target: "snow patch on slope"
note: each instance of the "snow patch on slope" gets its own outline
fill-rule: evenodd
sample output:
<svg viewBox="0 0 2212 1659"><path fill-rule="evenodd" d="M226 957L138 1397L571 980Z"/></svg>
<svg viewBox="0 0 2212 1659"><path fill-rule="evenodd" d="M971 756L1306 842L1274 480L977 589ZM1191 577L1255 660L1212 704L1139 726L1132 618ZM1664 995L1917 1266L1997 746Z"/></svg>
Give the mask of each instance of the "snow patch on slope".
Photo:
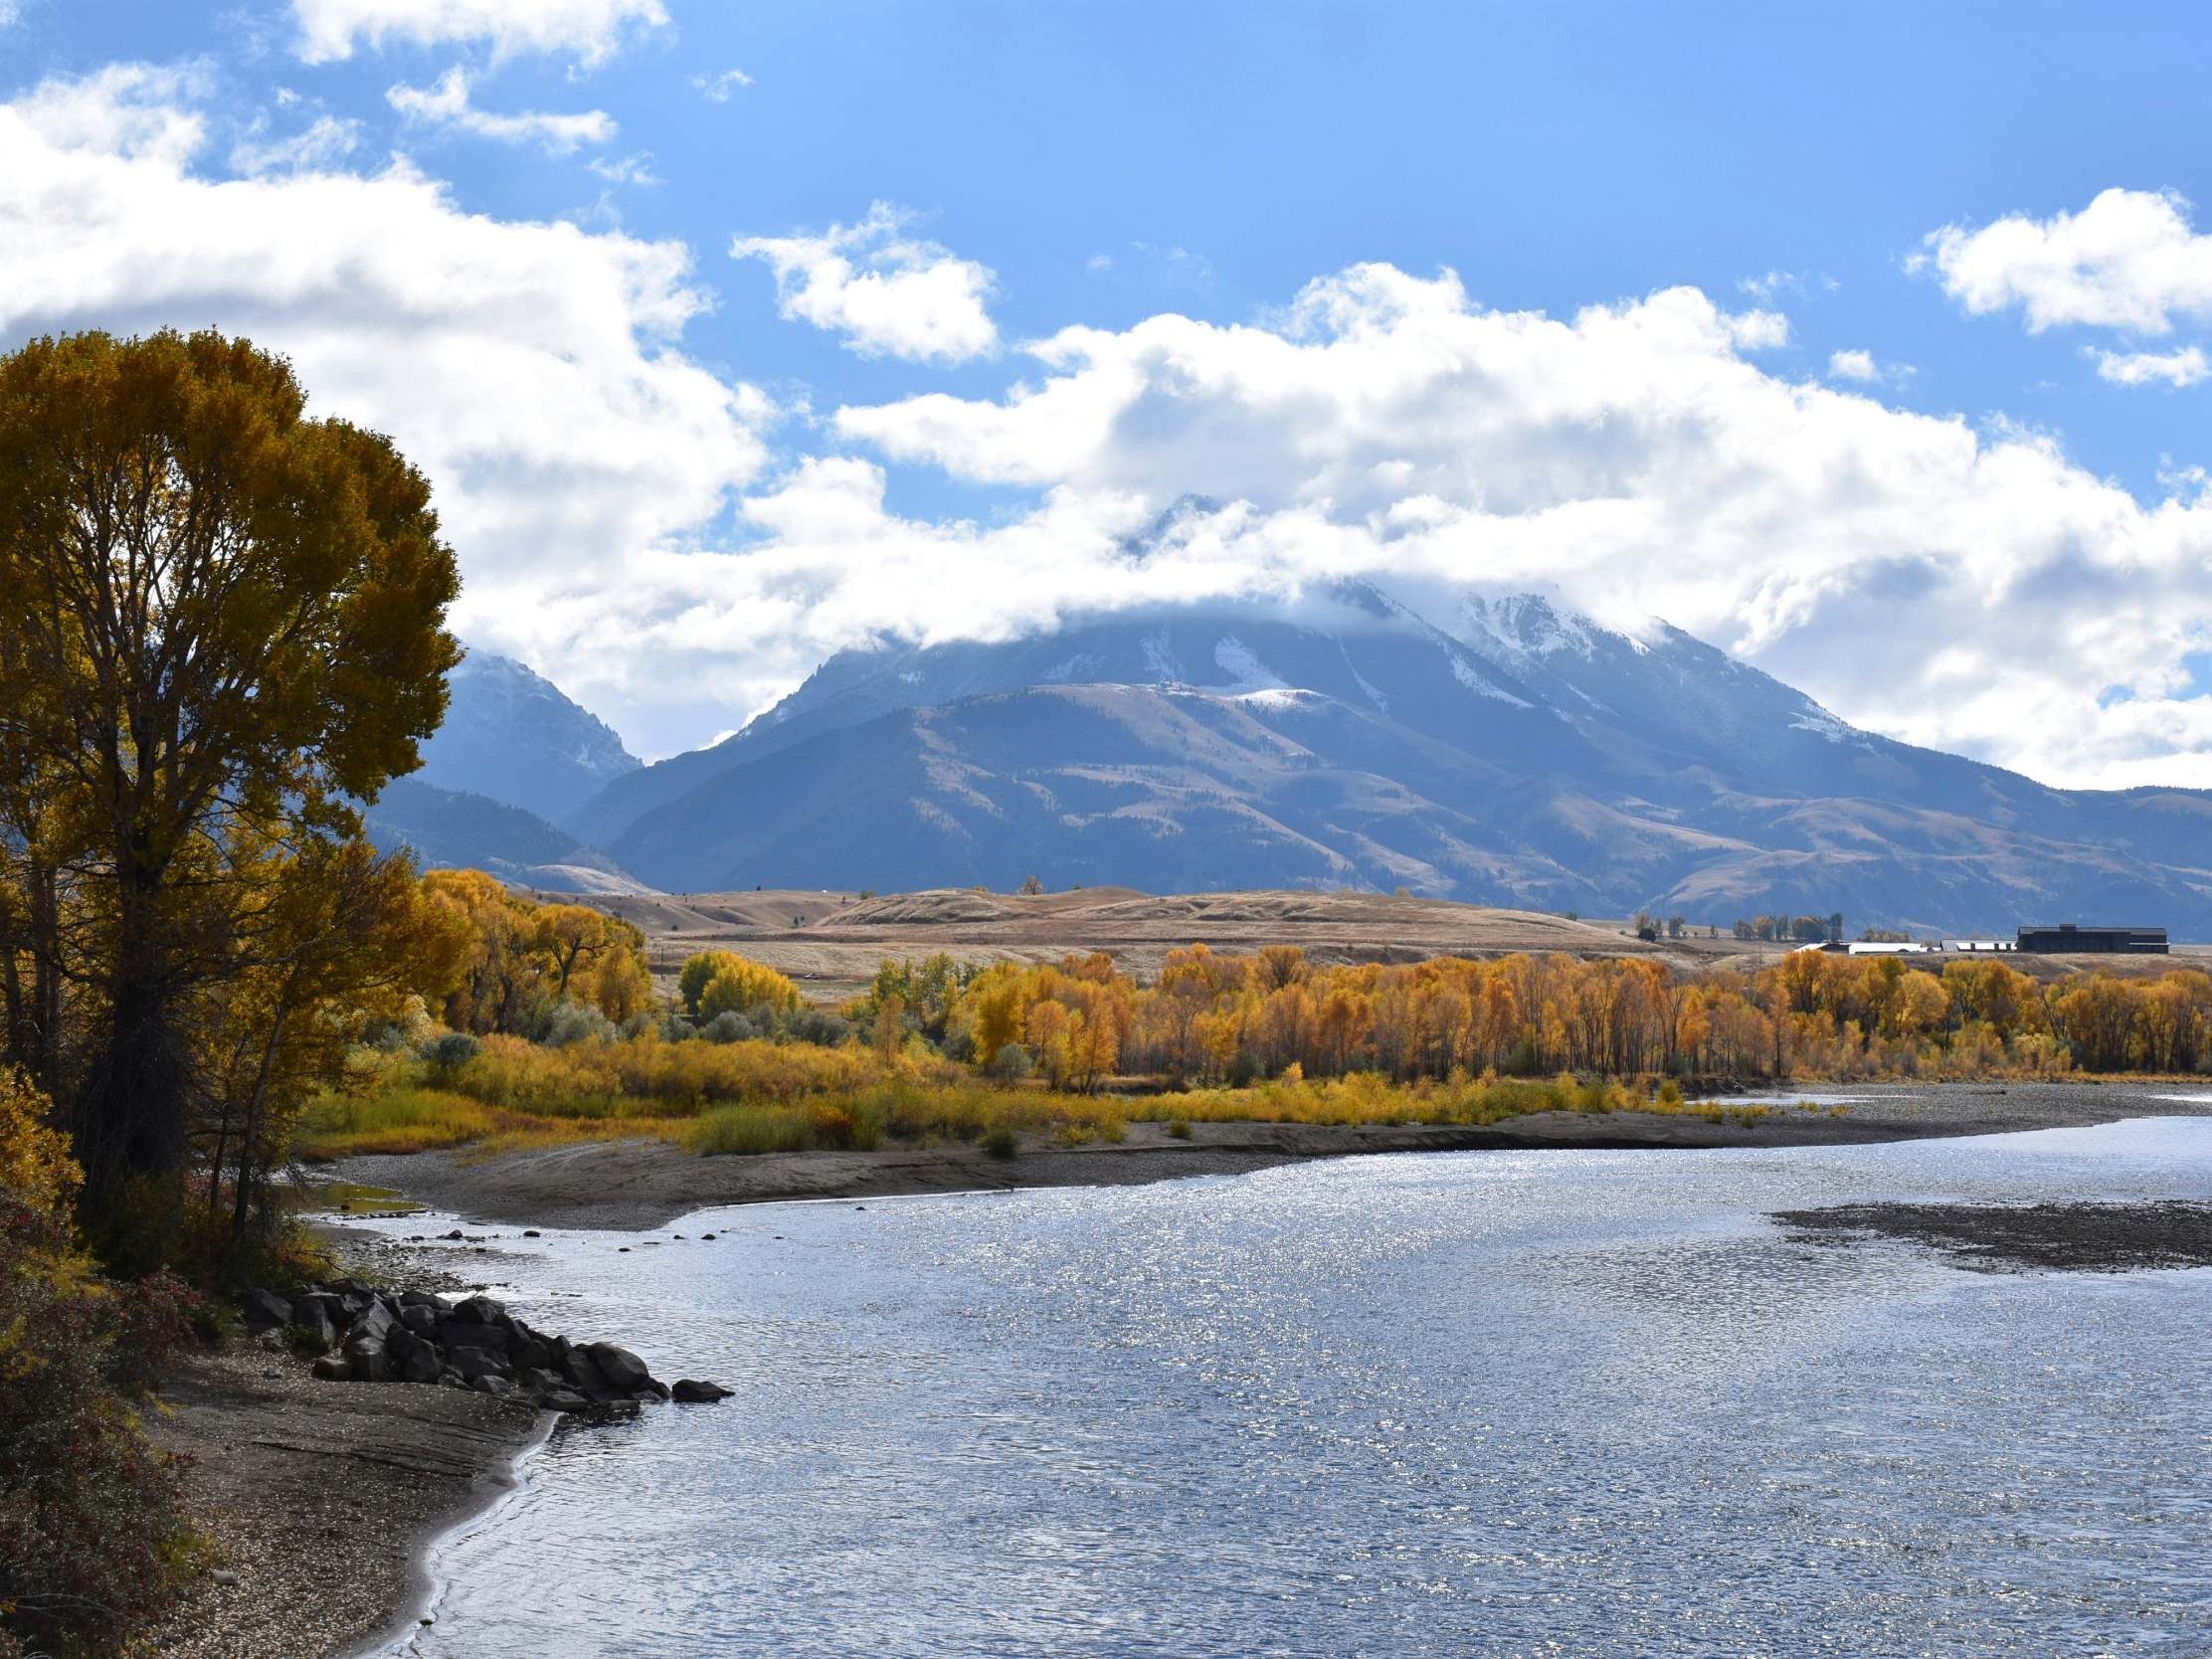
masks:
<svg viewBox="0 0 2212 1659"><path fill-rule="evenodd" d="M1526 709L1535 705L1504 690L1479 673L1454 651L1447 654L1451 671L1462 686L1479 695L1502 701L1510 705Z"/></svg>
<svg viewBox="0 0 2212 1659"><path fill-rule="evenodd" d="M1233 691L1273 690L1285 687L1289 683L1269 669L1236 636L1226 636L1215 645L1213 655L1216 665L1231 677L1229 688Z"/></svg>

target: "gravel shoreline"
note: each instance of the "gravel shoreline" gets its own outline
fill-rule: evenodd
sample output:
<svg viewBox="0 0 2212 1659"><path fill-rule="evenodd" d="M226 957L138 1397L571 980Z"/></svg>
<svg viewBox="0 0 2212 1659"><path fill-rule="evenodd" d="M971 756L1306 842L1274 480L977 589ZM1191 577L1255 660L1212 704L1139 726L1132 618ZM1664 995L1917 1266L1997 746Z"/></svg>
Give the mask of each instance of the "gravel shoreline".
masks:
<svg viewBox="0 0 2212 1659"><path fill-rule="evenodd" d="M185 1659L302 1659L303 1655L374 1652L422 1615L431 1586L423 1566L427 1547L440 1533L482 1512L514 1483L518 1458L543 1439L553 1415L513 1402L447 1388L339 1385L310 1380L305 1363L253 1342L188 1362L160 1392L166 1411L148 1417L156 1441L192 1457L184 1488L196 1522L215 1546L216 1558L154 1639L153 1652Z"/></svg>

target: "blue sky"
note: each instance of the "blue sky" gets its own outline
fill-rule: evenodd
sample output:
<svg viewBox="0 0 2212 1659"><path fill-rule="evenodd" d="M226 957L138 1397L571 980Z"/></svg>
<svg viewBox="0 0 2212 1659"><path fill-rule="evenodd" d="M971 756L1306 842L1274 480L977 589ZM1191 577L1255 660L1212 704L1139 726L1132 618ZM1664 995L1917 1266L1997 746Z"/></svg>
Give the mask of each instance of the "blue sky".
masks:
<svg viewBox="0 0 2212 1659"><path fill-rule="evenodd" d="M217 322L287 346L327 404L387 426L439 480L471 582L470 637L528 657L658 753L725 731L830 649L879 631L1008 633L1113 597L1128 573L1085 553L1192 486L1249 511L1135 586L1150 601L1358 567L1557 587L1602 614L1660 611L1813 692L1850 719L2077 783L2212 782L2207 529L2204 323L2212 34L2194 8L2062 6L693 4L685 0L252 0L212 5L14 0L0 76L55 186L0 205L0 236L55 240L54 263L0 305L0 343L46 327ZM1541 408L1546 384L1606 375L1608 343L1555 334L1526 362L1503 316L1633 306L1682 288L1703 296L1695 342L1635 322L1619 400ZM159 168L218 195L297 277L142 276L190 236L156 227ZM395 231L486 250L425 260L452 311L361 266L316 217L350 179L380 181ZM789 302L827 258L941 279L953 305L909 324ZM412 320L447 339L465 393L370 371ZM541 519L565 422L613 461L556 527ZM1081 433L1026 447L1008 399L1058 385ZM677 251L689 272L633 279L601 308L574 297L641 248ZM2065 632L2062 671L2031 684L2003 660L2010 638ZM504 373L549 430L455 414ZM1461 291L1349 285L1294 319L1299 294L1370 266ZM2068 226L2109 191L2153 250ZM1113 365L1022 349L1074 326L1112 338ZM117 188L96 236L64 236L57 201ZM523 353L592 364L567 415ZM1259 365L1250 330L1314 345L1395 342ZM785 312L770 252L732 259L735 238L784 239ZM130 135L159 109L194 124L189 142ZM101 149L148 176L143 196L83 159ZM2034 232L2026 252L1979 235L2011 215ZM1436 366L1458 352L1481 364L1474 388ZM1110 422L1080 411L1139 379ZM1166 407L1174 443L1148 443L1142 421ZM324 145L271 160L323 121ZM651 319L680 288L681 327ZM1955 266L1928 240L1952 226Z"/></svg>

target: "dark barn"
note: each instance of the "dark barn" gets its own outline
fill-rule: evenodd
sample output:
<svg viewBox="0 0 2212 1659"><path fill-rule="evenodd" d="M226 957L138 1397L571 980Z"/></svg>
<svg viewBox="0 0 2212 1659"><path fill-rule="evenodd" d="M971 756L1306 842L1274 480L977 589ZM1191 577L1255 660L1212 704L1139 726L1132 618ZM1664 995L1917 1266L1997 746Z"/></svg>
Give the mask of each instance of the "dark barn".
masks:
<svg viewBox="0 0 2212 1659"><path fill-rule="evenodd" d="M2065 923L2047 927L2022 927L2017 930L2017 949L2022 952L2055 953L2168 954L2168 941L2166 929L2111 926L2083 926Z"/></svg>

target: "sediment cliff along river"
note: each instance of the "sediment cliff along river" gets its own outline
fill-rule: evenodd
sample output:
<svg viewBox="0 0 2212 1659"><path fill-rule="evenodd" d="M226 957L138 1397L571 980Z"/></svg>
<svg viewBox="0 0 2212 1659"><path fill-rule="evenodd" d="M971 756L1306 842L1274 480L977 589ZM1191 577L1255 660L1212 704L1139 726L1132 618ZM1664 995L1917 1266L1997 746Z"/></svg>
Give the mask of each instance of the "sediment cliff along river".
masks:
<svg viewBox="0 0 2212 1659"><path fill-rule="evenodd" d="M437 1659L604 1655L2080 1655L2212 1649L2212 1268L2112 1273L1976 1271L1908 1238L1812 1239L1769 1214L1842 1204L2212 1199L2212 1117L1963 1140L1770 1152L1489 1153L1357 1159L1156 1187L719 1209L649 1234L553 1233L480 1263L534 1319L632 1340L657 1374L709 1376L738 1389L718 1407L645 1409L633 1422L557 1434L506 1505L437 1548L438 1619L398 1650Z"/></svg>

